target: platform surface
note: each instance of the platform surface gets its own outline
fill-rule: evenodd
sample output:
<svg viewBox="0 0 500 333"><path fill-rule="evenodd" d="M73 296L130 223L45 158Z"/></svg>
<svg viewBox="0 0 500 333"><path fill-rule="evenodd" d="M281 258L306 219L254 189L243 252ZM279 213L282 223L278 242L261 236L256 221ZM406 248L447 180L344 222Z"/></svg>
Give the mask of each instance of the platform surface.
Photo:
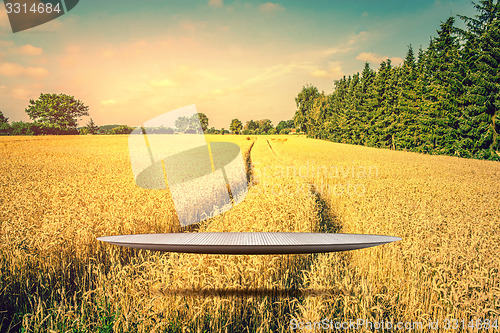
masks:
<svg viewBox="0 0 500 333"><path fill-rule="evenodd" d="M211 233L178 233L123 235L99 237L98 240L112 244L128 247L169 252L217 254L288 254L334 252L359 249L386 244L392 242L401 240L401 238L392 236L357 234L315 233L277 232L215 232Z"/></svg>

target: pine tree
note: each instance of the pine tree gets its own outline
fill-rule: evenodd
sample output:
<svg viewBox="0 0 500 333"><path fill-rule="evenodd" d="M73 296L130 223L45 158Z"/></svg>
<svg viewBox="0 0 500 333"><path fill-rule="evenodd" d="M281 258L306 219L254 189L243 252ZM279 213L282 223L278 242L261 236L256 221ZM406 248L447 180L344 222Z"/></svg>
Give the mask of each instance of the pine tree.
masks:
<svg viewBox="0 0 500 333"><path fill-rule="evenodd" d="M85 126L87 133L92 134L97 134L99 130L99 126L96 125L92 118L90 118L90 120L86 126Z"/></svg>
<svg viewBox="0 0 500 333"><path fill-rule="evenodd" d="M349 83L348 90L346 98L346 108L347 130L345 134L347 142L353 144L363 144L362 139L362 127L361 120L362 116L361 103L363 98L362 95L362 90L360 74L356 72L352 77Z"/></svg>
<svg viewBox="0 0 500 333"><path fill-rule="evenodd" d="M395 71L392 66L390 59L382 62L379 70L375 78L374 84L375 96L371 103L372 112L369 118L370 125L369 138L369 146L384 147L390 148L394 146L393 141L393 133L395 126L396 117L394 108L397 102L397 97L396 88L398 79Z"/></svg>
<svg viewBox="0 0 500 333"><path fill-rule="evenodd" d="M344 133L347 127L347 116L345 112L345 103L348 87L348 80L345 76L342 78L334 82L334 90L330 99L330 116L324 126L325 130L325 135L328 135L328 140L335 142L343 142L344 137Z"/></svg>
<svg viewBox="0 0 500 333"><path fill-rule="evenodd" d="M468 65L465 84L467 89L464 99L466 108L464 118L461 124L460 131L461 135L460 148L471 156L478 158L499 159L499 155L495 152L500 150L499 139L500 126L498 121L500 105L500 73L498 68L500 64L500 4L491 0L484 0L475 5L478 12L475 18L461 17L466 23L469 30L461 31L466 40L464 51L464 59Z"/></svg>
<svg viewBox="0 0 500 333"><path fill-rule="evenodd" d="M424 136L426 143L426 150L436 153L447 154L453 154L457 151L456 142L458 138L457 132L461 115L460 99L463 93L462 85L463 69L459 55L459 42L455 35L454 22L454 18L450 17L442 24L437 37L432 40L426 53L426 67L424 70L428 71L428 88L425 93L424 100L425 105L423 118Z"/></svg>
<svg viewBox="0 0 500 333"><path fill-rule="evenodd" d="M417 66L414 54L413 49L410 45L403 63L402 67L398 69L400 78L397 91L398 91L398 101L395 108L396 112L399 116L398 123L398 128L395 134L396 148L400 148L410 150L419 145L419 141L421 132L418 122L418 105L419 101L417 95Z"/></svg>
<svg viewBox="0 0 500 333"><path fill-rule="evenodd" d="M361 75L361 79L360 90L361 98L359 102L359 108L358 117L359 121L358 128L360 139L360 144L367 145L369 141L369 126L370 116L373 112L373 107L372 103L375 97L374 82L376 74L374 70L371 69L368 63L365 63L365 65Z"/></svg>

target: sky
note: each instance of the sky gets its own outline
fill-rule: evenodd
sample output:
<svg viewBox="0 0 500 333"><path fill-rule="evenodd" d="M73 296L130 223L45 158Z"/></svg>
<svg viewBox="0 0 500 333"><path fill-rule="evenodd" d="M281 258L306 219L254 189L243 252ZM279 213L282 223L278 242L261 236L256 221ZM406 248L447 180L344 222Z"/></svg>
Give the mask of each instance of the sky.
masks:
<svg viewBox="0 0 500 333"><path fill-rule="evenodd" d="M150 0L142 1L128 0L112 1L82 0L73 10L50 22L28 30L12 33L4 6L0 4L0 110L10 121L30 121L25 111L30 99L37 99L41 93L62 93L74 96L89 107L90 117L83 117L78 124L83 125L91 118L99 125L124 124L137 127L147 120L169 111L192 104L209 118L209 127L228 128L233 117L244 121L270 118L274 124L292 118L296 109L295 98L304 85L311 84L328 94L332 92L335 80L362 71L365 61L376 70L382 60L390 59L395 66L402 62L410 44L417 53L419 47L426 48L430 39L449 16L457 14L475 16L475 10L469 0L444 1L410 0L386 1L284 0L277 2L217 0L183 1Z"/></svg>

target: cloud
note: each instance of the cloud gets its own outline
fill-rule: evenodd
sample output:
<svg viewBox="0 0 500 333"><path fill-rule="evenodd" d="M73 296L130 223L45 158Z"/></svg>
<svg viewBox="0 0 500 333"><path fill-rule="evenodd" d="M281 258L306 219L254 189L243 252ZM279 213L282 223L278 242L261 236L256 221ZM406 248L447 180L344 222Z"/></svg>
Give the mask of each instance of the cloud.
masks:
<svg viewBox="0 0 500 333"><path fill-rule="evenodd" d="M112 99L107 99L109 100L105 100L101 101L101 104L105 106L111 105L115 105L117 103L116 100Z"/></svg>
<svg viewBox="0 0 500 333"><path fill-rule="evenodd" d="M77 54L77 53L81 52L82 49L81 46L77 45L71 45L67 47L66 48L66 52L73 54Z"/></svg>
<svg viewBox="0 0 500 333"><path fill-rule="evenodd" d="M403 59L399 57L390 57L392 58L388 58L390 59L393 66L397 66L402 64L403 63Z"/></svg>
<svg viewBox="0 0 500 333"><path fill-rule="evenodd" d="M340 53L345 53L350 51L354 49L351 47L333 47L325 49L322 51L323 55L327 56Z"/></svg>
<svg viewBox="0 0 500 333"><path fill-rule="evenodd" d="M358 55L356 58L358 60L374 64L378 64L387 58L374 53L368 52L363 52L359 54Z"/></svg>
<svg viewBox="0 0 500 333"><path fill-rule="evenodd" d="M281 4L277 3L267 2L269 3L265 3L259 6L259 10L263 13L268 13L268 14L280 11L282 11L285 9Z"/></svg>
<svg viewBox="0 0 500 333"><path fill-rule="evenodd" d="M209 6L215 7L219 7L219 8L224 6L223 0L209 0L208 5L209 3Z"/></svg>
<svg viewBox="0 0 500 333"><path fill-rule="evenodd" d="M25 69L25 74L31 77L43 77L49 75L49 71L46 69L42 67L28 67L26 68Z"/></svg>
<svg viewBox="0 0 500 333"><path fill-rule="evenodd" d="M337 45L336 46L327 48L320 51L321 56L328 56L341 53L346 53L352 51L357 48L362 41L366 40L368 34L366 31L362 31L352 36L345 42Z"/></svg>
<svg viewBox="0 0 500 333"><path fill-rule="evenodd" d="M28 44L21 47L16 50L17 53L28 55L39 55L43 53L43 49L41 48L35 47L31 45Z"/></svg>
<svg viewBox="0 0 500 333"><path fill-rule="evenodd" d="M157 88L161 88L172 87L177 85L177 83L169 79L164 79L162 80L153 80L149 81L149 84L154 87Z"/></svg>
<svg viewBox="0 0 500 333"><path fill-rule="evenodd" d="M1 40L0 41L0 49L4 49L12 46L13 44L14 46L14 42L13 41Z"/></svg>
<svg viewBox="0 0 500 333"><path fill-rule="evenodd" d="M158 81L152 80L149 81L150 84L154 85L154 83L161 86L172 86L176 85L187 86L192 86L194 82L203 82L203 84L225 81L227 79L216 72L212 70L203 69L198 67L191 66L185 65L181 65L168 73L168 76L173 78L171 79L166 79Z"/></svg>
<svg viewBox="0 0 500 333"><path fill-rule="evenodd" d="M215 89L210 92L210 93L214 95L220 95L224 93L225 92L221 89Z"/></svg>
<svg viewBox="0 0 500 333"><path fill-rule="evenodd" d="M283 76L291 74L296 70L300 70L309 67L303 63L291 63L289 64L280 64L269 67L265 69L260 73L251 77L234 84L227 88L221 89L222 88L213 89L209 92L200 94L198 97L203 99L215 96L222 95L232 94L244 91L248 91L248 89L258 87L264 85L268 87L277 84Z"/></svg>
<svg viewBox="0 0 500 333"><path fill-rule="evenodd" d="M8 17L6 11L2 10L4 9L2 7L0 10L0 28L7 27L11 28L10 27L10 25Z"/></svg>
<svg viewBox="0 0 500 333"><path fill-rule="evenodd" d="M20 87L18 88L13 88L11 91L11 96L16 99L27 100L28 100L31 93L31 91L30 90L25 88Z"/></svg>
<svg viewBox="0 0 500 333"><path fill-rule="evenodd" d="M319 78L336 78L334 79L341 78L344 74L340 62L330 62L327 70L317 68L309 73L311 76Z"/></svg>
<svg viewBox="0 0 500 333"><path fill-rule="evenodd" d="M194 37L194 34L202 31L206 29L207 22L205 21L196 21L189 19L182 21L179 23L179 27L181 28L184 33L188 33L188 36Z"/></svg>
<svg viewBox="0 0 500 333"><path fill-rule="evenodd" d="M21 65L15 63L11 63L5 62L0 65L0 75L11 77L19 76L24 75L36 78L40 78L48 75L50 73L47 69L40 67L24 67Z"/></svg>
<svg viewBox="0 0 500 333"><path fill-rule="evenodd" d="M362 31L352 37L351 38L348 43L350 45L364 41L368 37L368 33L366 31Z"/></svg>
<svg viewBox="0 0 500 333"><path fill-rule="evenodd" d="M19 85L15 86L10 89L10 95L13 99L17 99L21 100L26 101L30 99L36 99L37 95L39 95L42 88L42 84L30 84L28 85Z"/></svg>
<svg viewBox="0 0 500 333"><path fill-rule="evenodd" d="M330 73L328 71L324 70L317 69L317 70L311 72L310 75L314 77L325 78L330 76Z"/></svg>
<svg viewBox="0 0 500 333"><path fill-rule="evenodd" d="M150 52L151 48L150 42L144 39L139 39L141 40L136 40L125 44L126 46L124 51L124 55L130 55L135 56L144 54Z"/></svg>
<svg viewBox="0 0 500 333"><path fill-rule="evenodd" d="M370 63L371 64L379 64L383 61L390 59L393 66L400 65L403 61L403 59L399 57L395 57L381 56L378 54L370 52L361 52L355 59Z"/></svg>
<svg viewBox="0 0 500 333"><path fill-rule="evenodd" d="M115 52L113 50L107 49L103 51L102 52L102 56L107 59L113 58L115 56Z"/></svg>
<svg viewBox="0 0 500 333"><path fill-rule="evenodd" d="M262 71L262 73L244 81L243 83L244 85L263 81L272 79L276 79L284 75L288 74L292 72L292 70L296 69L301 66L298 65L300 64L293 63L289 64L281 64L270 67Z"/></svg>

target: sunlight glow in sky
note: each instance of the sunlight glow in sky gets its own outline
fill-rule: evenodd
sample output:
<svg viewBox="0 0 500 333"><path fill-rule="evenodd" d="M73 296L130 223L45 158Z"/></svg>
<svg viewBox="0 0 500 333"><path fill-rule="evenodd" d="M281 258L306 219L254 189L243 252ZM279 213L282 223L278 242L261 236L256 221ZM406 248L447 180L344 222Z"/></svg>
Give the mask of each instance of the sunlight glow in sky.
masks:
<svg viewBox="0 0 500 333"><path fill-rule="evenodd" d="M228 128L232 118L243 120L270 118L276 126L278 121L292 118L296 108L294 99L304 85L312 84L329 94L333 90L333 81L361 70L367 60L375 70L383 59L390 58L395 65L402 61L410 43L416 52L420 46L426 49L430 37L435 35L440 23L453 14L474 15L474 9L469 0L451 1L291 1L271 2L216 0L196 1L101 1L83 0L69 13L49 23L15 34L11 32L4 6L0 4L0 110L10 121L29 120L24 111L31 98L35 99L42 93L63 93L75 96L90 107L90 115L98 125L113 124L139 125L142 121L183 106L196 104L198 111L207 114L211 126ZM88 121L86 117L80 121L81 126Z"/></svg>

